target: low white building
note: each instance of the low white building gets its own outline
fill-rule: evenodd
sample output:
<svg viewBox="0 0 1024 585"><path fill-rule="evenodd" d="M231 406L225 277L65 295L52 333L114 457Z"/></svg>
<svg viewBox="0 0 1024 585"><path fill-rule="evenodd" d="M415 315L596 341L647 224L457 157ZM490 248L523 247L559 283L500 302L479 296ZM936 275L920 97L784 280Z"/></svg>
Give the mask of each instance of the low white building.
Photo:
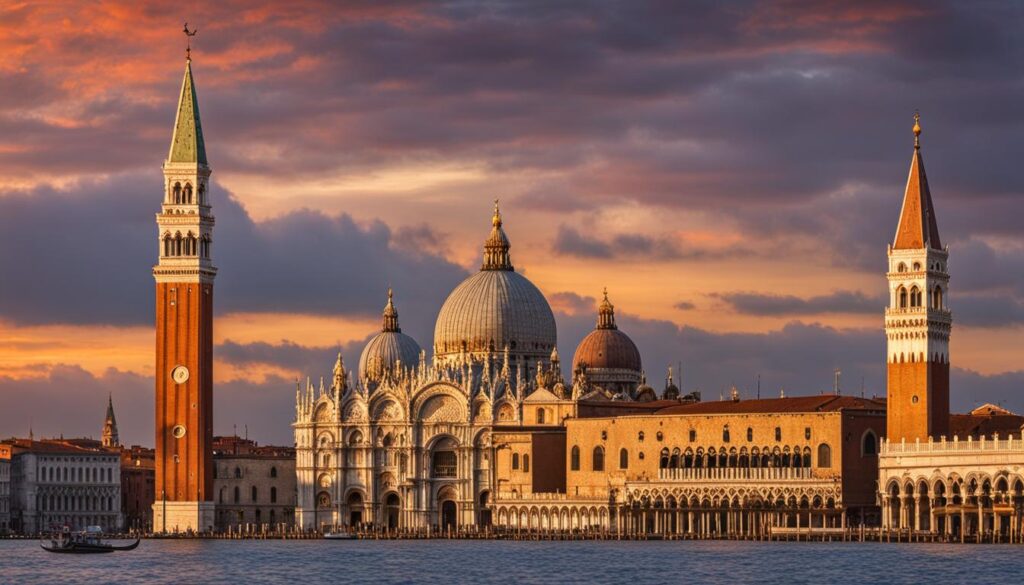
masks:
<svg viewBox="0 0 1024 585"><path fill-rule="evenodd" d="M10 526L13 531L30 534L66 527L81 529L87 526L99 526L109 533L122 529L120 459L119 451L104 449L94 440L16 440L8 443L11 449L11 481L12 489Z"/></svg>
<svg viewBox="0 0 1024 585"><path fill-rule="evenodd" d="M948 537L970 540L994 537L1013 542L1024 541L1024 437L1020 429L1020 418L1008 413L988 420L1008 419L1006 426L1016 426L1015 432L972 435L935 440L908 442L883 442L879 453L879 484L883 521L883 528L944 534ZM973 415L953 415L953 425L960 418L966 419Z"/></svg>

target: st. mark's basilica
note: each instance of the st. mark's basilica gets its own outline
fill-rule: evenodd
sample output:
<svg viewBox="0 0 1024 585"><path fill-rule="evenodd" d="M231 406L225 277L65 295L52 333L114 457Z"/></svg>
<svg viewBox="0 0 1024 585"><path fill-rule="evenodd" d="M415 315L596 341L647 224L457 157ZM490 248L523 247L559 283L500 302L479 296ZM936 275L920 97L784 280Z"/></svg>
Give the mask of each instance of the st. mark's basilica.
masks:
<svg viewBox="0 0 1024 585"><path fill-rule="evenodd" d="M417 530L480 528L613 532L621 536L681 534L708 537L749 537L812 530L844 534L852 526L923 532L963 539L995 534L1002 539L1024 541L1024 418L989 404L964 415L950 413L950 249L943 245L921 151L921 127L915 116L913 153L895 236L886 249L889 298L883 314L887 384L885 399L826 394L748 399L736 392L712 402L677 387L670 372L662 388L648 386L638 346L618 327L607 291L595 309L595 329L580 340L567 368L557 353L556 319L543 293L513 267L510 242L496 201L479 271L455 287L438 311L430 353L400 329L398 300L417 291L388 291L380 331L366 345L352 374L339 354L328 381L295 388L295 524L306 530L369 525L377 529ZM213 457L213 355L214 229L207 158L191 61L187 60L168 157L156 238L156 428L153 527L156 531L212 531L225 506L223 490L216 490ZM254 503L259 488L236 469L233 502L240 505L241 484L248 482Z"/></svg>

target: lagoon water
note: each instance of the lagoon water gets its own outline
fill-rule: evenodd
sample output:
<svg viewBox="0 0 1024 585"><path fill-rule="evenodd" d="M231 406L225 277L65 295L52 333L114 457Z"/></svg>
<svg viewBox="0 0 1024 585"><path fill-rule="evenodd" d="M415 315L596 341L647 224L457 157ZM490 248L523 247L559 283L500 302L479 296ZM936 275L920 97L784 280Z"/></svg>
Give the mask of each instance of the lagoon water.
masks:
<svg viewBox="0 0 1024 585"><path fill-rule="evenodd" d="M623 542L406 541L262 541L146 540L135 551L98 555L56 555L42 551L36 541L0 541L0 583L96 584L107 583L362 583L543 583L547 584L660 583L784 584L1019 583L1024 573L1024 553L1019 546L850 543L774 543L717 541Z"/></svg>

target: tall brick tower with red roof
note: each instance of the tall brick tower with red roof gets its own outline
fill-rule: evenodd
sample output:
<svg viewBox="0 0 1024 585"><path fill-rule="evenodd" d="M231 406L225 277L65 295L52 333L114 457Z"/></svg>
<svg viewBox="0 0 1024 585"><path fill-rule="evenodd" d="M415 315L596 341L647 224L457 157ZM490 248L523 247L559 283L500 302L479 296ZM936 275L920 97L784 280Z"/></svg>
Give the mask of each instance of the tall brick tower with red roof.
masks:
<svg viewBox="0 0 1024 585"><path fill-rule="evenodd" d="M929 436L936 438L948 434L950 417L949 346L952 318L948 306L949 276L947 264L949 248L943 248L937 226L937 221L921 154L919 116L915 115L914 135L915 139L914 151L897 231L888 251L890 304L885 313L885 326L887 338L887 437L889 441L926 441Z"/></svg>

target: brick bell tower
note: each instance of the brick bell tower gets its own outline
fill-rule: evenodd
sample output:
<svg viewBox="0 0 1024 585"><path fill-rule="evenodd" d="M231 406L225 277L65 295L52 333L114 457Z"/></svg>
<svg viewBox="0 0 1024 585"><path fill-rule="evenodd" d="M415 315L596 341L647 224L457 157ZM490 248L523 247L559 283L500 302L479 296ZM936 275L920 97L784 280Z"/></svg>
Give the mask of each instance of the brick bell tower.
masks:
<svg viewBox="0 0 1024 585"><path fill-rule="evenodd" d="M212 234L214 223L209 200L209 178L212 170L208 166L189 54L186 65L169 154L163 168L165 193L160 211L157 215L159 262L153 269L156 286L156 333L155 386L156 474L154 514L154 532L208 531L214 527L212 439L213 384L212 380L213 288L216 271L211 262Z"/></svg>
<svg viewBox="0 0 1024 585"><path fill-rule="evenodd" d="M942 248L936 217L921 155L919 116L915 114L915 146L899 222L893 244L888 248L890 304L884 315L887 340L887 439L893 441L938 438L949 433L950 407L949 346L952 318L947 306L949 287L948 248Z"/></svg>

